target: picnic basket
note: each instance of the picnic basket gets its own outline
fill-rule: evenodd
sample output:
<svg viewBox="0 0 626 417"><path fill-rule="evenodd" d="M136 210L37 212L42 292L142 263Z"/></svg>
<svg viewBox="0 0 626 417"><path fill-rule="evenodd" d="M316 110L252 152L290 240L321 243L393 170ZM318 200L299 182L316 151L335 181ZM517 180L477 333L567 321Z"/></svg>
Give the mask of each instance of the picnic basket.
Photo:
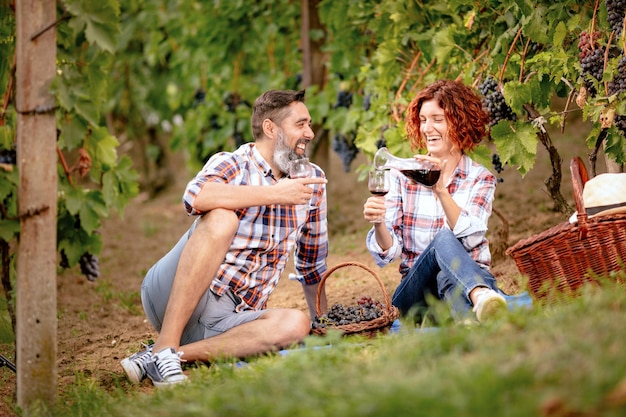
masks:
<svg viewBox="0 0 626 417"><path fill-rule="evenodd" d="M529 291L534 298L545 302L552 301L555 295L560 295L564 293L572 294L585 283L597 283L596 278L624 268L626 261L626 213L615 213L588 217L583 200L583 188L588 179L588 175L584 163L578 156L570 161L570 166L577 216L577 223L564 222L536 235L520 241L505 251L514 259L520 272L528 278Z"/></svg>
<svg viewBox="0 0 626 417"><path fill-rule="evenodd" d="M316 304L316 311L317 317L322 317L322 312L320 302L320 298L326 282L331 275L342 268L354 266L362 269L369 273L377 282L383 295L383 308L382 315L376 319L341 325L329 325L325 327L312 328L310 333L318 335L325 335L330 328L341 332L345 335L360 333L370 336L387 329L399 315L397 308L391 304L389 295L383 283L377 273L367 266L361 263L353 261L340 263L328 269L321 279L318 289Z"/></svg>

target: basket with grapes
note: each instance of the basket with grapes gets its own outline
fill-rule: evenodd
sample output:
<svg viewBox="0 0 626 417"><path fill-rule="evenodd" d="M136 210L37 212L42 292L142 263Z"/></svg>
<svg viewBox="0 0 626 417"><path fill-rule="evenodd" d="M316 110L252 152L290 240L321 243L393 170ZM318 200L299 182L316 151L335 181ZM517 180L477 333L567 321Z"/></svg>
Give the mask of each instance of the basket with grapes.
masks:
<svg viewBox="0 0 626 417"><path fill-rule="evenodd" d="M383 283L375 272L367 266L357 262L343 262L329 269L323 276L318 288L316 308L316 316L311 329L311 334L325 335L329 329L340 331L345 335L359 333L370 335L386 330L399 315L397 308L393 306ZM337 270L349 266L356 266L366 271L375 278L379 285L383 296L383 303L368 296L363 296L358 299L356 306L345 306L338 304L331 305L326 313L322 313L320 303L320 297L327 279Z"/></svg>

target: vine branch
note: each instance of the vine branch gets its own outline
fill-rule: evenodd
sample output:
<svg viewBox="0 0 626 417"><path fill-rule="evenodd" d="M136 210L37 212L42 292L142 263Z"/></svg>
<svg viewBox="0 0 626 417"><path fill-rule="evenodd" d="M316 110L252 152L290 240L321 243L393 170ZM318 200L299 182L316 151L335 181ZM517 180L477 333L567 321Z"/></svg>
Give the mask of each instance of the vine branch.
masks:
<svg viewBox="0 0 626 417"><path fill-rule="evenodd" d="M405 76L396 93L395 98L397 102L401 96L402 92L406 86L407 83L410 78L412 73L416 66L418 61L422 54L420 49L414 56ZM393 110L393 116L395 121L399 123L400 119L399 112L397 106L394 105Z"/></svg>
<svg viewBox="0 0 626 417"><path fill-rule="evenodd" d="M502 81L504 76L504 72L505 70L511 55L515 46L515 44L520 37L522 33L523 28L521 26L518 30L516 35L511 44L506 56L500 72L499 78L500 84Z"/></svg>

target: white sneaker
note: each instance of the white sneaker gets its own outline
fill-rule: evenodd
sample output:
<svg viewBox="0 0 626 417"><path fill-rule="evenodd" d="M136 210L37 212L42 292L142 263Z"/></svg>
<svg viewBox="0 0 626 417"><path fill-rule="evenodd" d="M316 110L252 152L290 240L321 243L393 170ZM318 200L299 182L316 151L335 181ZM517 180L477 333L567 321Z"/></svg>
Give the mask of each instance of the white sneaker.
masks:
<svg viewBox="0 0 626 417"><path fill-rule="evenodd" d="M172 348L165 348L152 357L146 364L146 373L156 387L170 386L176 384L184 382L187 380L187 376L183 374L181 364L181 357L184 352L177 352Z"/></svg>
<svg viewBox="0 0 626 417"><path fill-rule="evenodd" d="M138 384L146 377L146 364L151 360L152 354L152 345L144 345L144 350L136 353L122 360L121 364L129 380L133 383Z"/></svg>
<svg viewBox="0 0 626 417"><path fill-rule="evenodd" d="M492 289L485 288L477 290L477 299L473 309L479 322L483 322L500 315L507 310L507 304L504 297Z"/></svg>

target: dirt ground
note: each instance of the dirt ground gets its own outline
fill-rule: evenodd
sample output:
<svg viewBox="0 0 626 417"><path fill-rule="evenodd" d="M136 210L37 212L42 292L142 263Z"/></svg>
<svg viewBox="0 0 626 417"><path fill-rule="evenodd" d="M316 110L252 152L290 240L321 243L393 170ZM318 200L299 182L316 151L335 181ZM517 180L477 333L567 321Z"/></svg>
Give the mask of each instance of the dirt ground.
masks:
<svg viewBox="0 0 626 417"><path fill-rule="evenodd" d="M132 202L122 217L114 216L106 221L102 229L104 245L100 260L101 277L94 283L87 281L76 268L58 276L58 344L57 365L59 390L75 383L76 374L83 374L104 388L121 386L131 390L152 391L152 385L145 381L138 387L131 386L125 378L118 361L139 349L141 342L156 338L156 334L144 317L139 296L139 289L145 271L176 242L192 221L183 211L180 198L185 184L192 174L179 171L179 182L153 200L142 194ZM553 204L542 183L552 172L545 149L539 145L536 166L523 178L508 165L501 175L504 181L498 185L494 207L500 214L491 217L489 235L494 255L493 271L503 289L513 293L525 290L513 260L503 255L503 250L521 239L542 231L567 219L567 215L552 211ZM356 173L344 173L337 157L333 155L328 173L331 240L330 266L349 261L357 261L374 269L390 296L398 283L397 262L382 269L376 267L364 247L364 239L368 226L362 218L362 203L367 197L366 183L358 182ZM356 267L338 269L327 281L327 291L330 303L341 302L349 304L364 294L382 300L383 293L375 277ZM563 160L562 194L573 207L573 198L569 168L571 156L580 155L588 165L587 150L583 140L569 138L555 133L553 138ZM290 307L306 310L300 284L287 278L288 269L270 300L270 307ZM0 416L13 416L12 407L15 400L15 374L3 366L0 370ZM13 360L13 345L0 345L0 353ZM353 164L353 168L365 160L361 156ZM598 172L603 172L602 162L598 162ZM508 226L508 239L505 232Z"/></svg>

